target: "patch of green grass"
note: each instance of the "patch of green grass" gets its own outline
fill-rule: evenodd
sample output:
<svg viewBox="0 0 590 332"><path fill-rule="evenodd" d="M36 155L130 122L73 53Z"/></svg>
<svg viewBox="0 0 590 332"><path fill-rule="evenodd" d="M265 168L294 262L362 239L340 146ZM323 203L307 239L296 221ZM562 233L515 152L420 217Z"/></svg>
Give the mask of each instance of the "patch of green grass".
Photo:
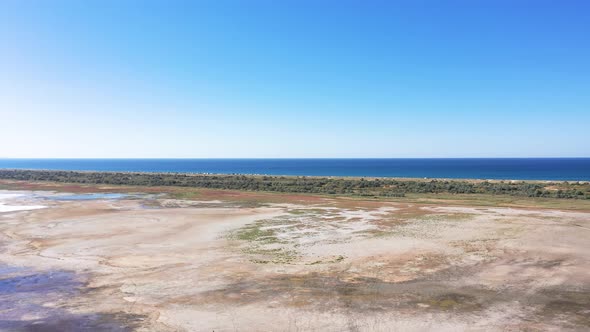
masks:
<svg viewBox="0 0 590 332"><path fill-rule="evenodd" d="M272 229L264 229L264 221L259 221L241 228L233 232L230 236L231 238L243 241L251 242L255 242L258 244L263 244L282 243L276 236L276 232Z"/></svg>
<svg viewBox="0 0 590 332"><path fill-rule="evenodd" d="M259 264L289 264L293 262L298 257L298 253L293 250L288 250L283 248L265 249L264 247L256 246L250 246L243 250L243 252L253 257L250 260L251 262Z"/></svg>
<svg viewBox="0 0 590 332"><path fill-rule="evenodd" d="M288 213L296 215L328 215L331 213L328 210L319 208L311 208L309 209L292 209L288 210Z"/></svg>
<svg viewBox="0 0 590 332"><path fill-rule="evenodd" d="M241 247L241 251L245 254L251 256L250 261L257 264L288 264L293 262L298 256L297 251L289 249L283 246L279 247L273 246L279 244L287 244L285 242L278 239L275 230L265 228L272 220L261 220L248 225L232 232L228 236L229 239L236 240L242 242Z"/></svg>
<svg viewBox="0 0 590 332"><path fill-rule="evenodd" d="M474 217L473 216L472 214L462 213L453 213L449 214L429 214L420 216L415 220L432 221L464 221L469 220Z"/></svg>
<svg viewBox="0 0 590 332"><path fill-rule="evenodd" d="M292 209L288 210L288 213L295 215L303 215L307 213L307 211L302 209Z"/></svg>
<svg viewBox="0 0 590 332"><path fill-rule="evenodd" d="M430 304L431 305L440 307L442 309L450 309L458 305L458 302L454 301L456 300L448 299L444 299L439 301L432 300L429 302Z"/></svg>
<svg viewBox="0 0 590 332"><path fill-rule="evenodd" d="M369 233L371 237L377 238L390 236L394 234L395 233L389 230L379 229L375 230L371 230L366 232Z"/></svg>
<svg viewBox="0 0 590 332"><path fill-rule="evenodd" d="M185 200L195 200L199 199L200 194L197 192L188 191L186 192L173 192L169 194L170 197L174 199Z"/></svg>
<svg viewBox="0 0 590 332"><path fill-rule="evenodd" d="M436 298L428 300L428 304L433 308L443 310L459 310L463 311L476 310L480 308L480 305L473 296L459 294L453 293L449 293Z"/></svg>
<svg viewBox="0 0 590 332"><path fill-rule="evenodd" d="M506 207L520 207L561 209L576 210L590 210L590 200L576 199L566 199L535 197L523 197L504 195L476 194L433 194L421 193L419 194L407 194L406 197L397 199L390 199L390 201L408 202L422 204L462 205L471 206Z"/></svg>

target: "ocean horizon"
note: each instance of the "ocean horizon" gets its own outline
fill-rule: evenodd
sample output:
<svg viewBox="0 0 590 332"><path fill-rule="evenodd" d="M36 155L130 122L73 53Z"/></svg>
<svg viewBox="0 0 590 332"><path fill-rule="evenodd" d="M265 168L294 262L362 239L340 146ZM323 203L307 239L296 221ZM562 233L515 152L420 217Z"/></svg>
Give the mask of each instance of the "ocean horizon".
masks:
<svg viewBox="0 0 590 332"><path fill-rule="evenodd" d="M86 171L153 172L228 174L255 174L259 175L363 177L474 179L506 180L590 181L590 158L280 158L225 158L195 159L149 158L127 159L98 158L94 159L50 159L0 158L0 169L30 169Z"/></svg>

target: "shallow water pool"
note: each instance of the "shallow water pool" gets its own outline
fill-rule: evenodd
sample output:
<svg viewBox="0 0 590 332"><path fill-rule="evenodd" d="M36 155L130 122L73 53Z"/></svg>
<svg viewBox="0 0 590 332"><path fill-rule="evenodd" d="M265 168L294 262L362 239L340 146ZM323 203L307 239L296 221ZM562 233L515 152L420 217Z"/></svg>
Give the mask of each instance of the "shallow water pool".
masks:
<svg viewBox="0 0 590 332"><path fill-rule="evenodd" d="M70 201L91 200L112 200L130 198L138 198L140 195L135 195L115 193L91 193L87 194L71 194L61 195L43 196L42 198L50 200Z"/></svg>

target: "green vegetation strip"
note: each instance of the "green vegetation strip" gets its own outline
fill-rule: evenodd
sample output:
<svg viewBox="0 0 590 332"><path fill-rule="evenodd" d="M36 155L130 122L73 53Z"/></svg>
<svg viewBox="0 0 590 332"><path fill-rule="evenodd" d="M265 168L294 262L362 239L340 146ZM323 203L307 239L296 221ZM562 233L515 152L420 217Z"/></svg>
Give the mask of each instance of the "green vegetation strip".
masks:
<svg viewBox="0 0 590 332"><path fill-rule="evenodd" d="M236 175L208 175L176 173L93 172L65 171L31 170L0 170L0 179L31 181L47 181L67 183L149 186L176 186L201 188L293 193L329 194L384 197L404 197L407 193L464 194L481 194L504 195L527 197L543 197L573 199L590 199L590 183L569 182L483 181L449 180L404 180L384 178L334 178L312 177Z"/></svg>

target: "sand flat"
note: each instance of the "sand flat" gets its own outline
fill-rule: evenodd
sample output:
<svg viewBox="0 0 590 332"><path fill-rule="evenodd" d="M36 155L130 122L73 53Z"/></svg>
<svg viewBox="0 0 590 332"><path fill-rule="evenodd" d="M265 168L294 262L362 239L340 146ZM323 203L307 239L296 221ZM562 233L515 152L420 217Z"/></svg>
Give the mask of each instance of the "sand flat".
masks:
<svg viewBox="0 0 590 332"><path fill-rule="evenodd" d="M26 330L34 327L43 330L78 331L82 330L195 331L273 330L284 331L499 330L585 330L589 328L590 288L590 213L553 210L424 205L383 202L340 202L338 198L297 203L250 204L219 198L198 201L180 200L156 195L84 200L48 200L46 208L6 214L0 220L0 283L2 303L19 303L0 311L0 330ZM41 202L31 192L18 192L4 198L28 207Z"/></svg>

